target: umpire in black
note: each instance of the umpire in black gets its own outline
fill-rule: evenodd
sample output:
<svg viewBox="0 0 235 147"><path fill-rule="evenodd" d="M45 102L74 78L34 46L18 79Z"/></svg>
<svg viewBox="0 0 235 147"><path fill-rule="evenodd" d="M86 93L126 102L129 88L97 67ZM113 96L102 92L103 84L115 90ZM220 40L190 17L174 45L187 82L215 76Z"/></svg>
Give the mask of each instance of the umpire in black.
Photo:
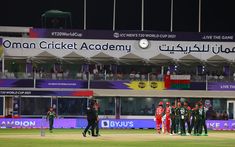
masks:
<svg viewBox="0 0 235 147"><path fill-rule="evenodd" d="M87 131L91 128L91 132L93 137L97 137L98 136L94 134L94 129L96 124L96 120L97 120L95 107L94 103L91 103L89 107L87 109L87 118L88 124L83 133L82 132L83 136L83 137L87 137L86 136Z"/></svg>

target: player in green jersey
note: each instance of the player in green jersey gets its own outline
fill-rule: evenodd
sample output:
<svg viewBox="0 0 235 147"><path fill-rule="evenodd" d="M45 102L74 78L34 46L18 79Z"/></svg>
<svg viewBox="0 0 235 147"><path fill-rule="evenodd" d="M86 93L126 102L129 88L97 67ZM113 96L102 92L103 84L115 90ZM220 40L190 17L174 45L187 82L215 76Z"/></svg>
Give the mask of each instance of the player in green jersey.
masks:
<svg viewBox="0 0 235 147"><path fill-rule="evenodd" d="M176 133L178 133L179 135L180 131L180 127L181 129L180 124L180 114L181 102L177 102L177 107L175 109L175 121L176 129Z"/></svg>
<svg viewBox="0 0 235 147"><path fill-rule="evenodd" d="M207 107L206 109L202 103L200 103L199 106L199 134L201 135L208 136L207 133L206 119L206 115ZM205 134L202 134L202 131L204 128Z"/></svg>
<svg viewBox="0 0 235 147"><path fill-rule="evenodd" d="M199 108L198 104L196 104L194 109L192 110L194 122L194 134L192 135L197 136L199 135Z"/></svg>
<svg viewBox="0 0 235 147"><path fill-rule="evenodd" d="M181 135L184 136L186 135L185 124L186 120L187 110L185 107L180 107L180 121Z"/></svg>
<svg viewBox="0 0 235 147"><path fill-rule="evenodd" d="M51 133L52 133L54 122L54 118L56 118L56 114L52 107L50 107L48 113L47 111L47 115L46 119L49 120L49 129Z"/></svg>
<svg viewBox="0 0 235 147"><path fill-rule="evenodd" d="M191 110L190 106L189 106L187 101L184 102L184 107L187 111L186 115L185 116L185 121L187 124L187 134L188 136L191 132L191 125L190 127L191 123L190 125L191 114Z"/></svg>

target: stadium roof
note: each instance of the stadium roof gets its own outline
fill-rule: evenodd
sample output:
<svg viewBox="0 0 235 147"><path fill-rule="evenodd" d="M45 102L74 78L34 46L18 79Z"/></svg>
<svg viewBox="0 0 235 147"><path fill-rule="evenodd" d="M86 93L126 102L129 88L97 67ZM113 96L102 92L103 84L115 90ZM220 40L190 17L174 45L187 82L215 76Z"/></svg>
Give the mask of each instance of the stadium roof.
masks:
<svg viewBox="0 0 235 147"><path fill-rule="evenodd" d="M62 57L65 59L71 59L69 60L74 59L85 59L85 57L80 55L73 51L73 52L70 53Z"/></svg>
<svg viewBox="0 0 235 147"><path fill-rule="evenodd" d="M46 51L44 51L38 54L39 55L34 56L34 58L41 59L53 59L58 58L56 56Z"/></svg>
<svg viewBox="0 0 235 147"><path fill-rule="evenodd" d="M179 59L180 61L185 62L198 62L202 61L198 58L190 54L187 55L180 58Z"/></svg>
<svg viewBox="0 0 235 147"><path fill-rule="evenodd" d="M228 62L228 59L227 59L223 57L218 55L215 55L207 59L208 62L219 62L217 61L222 62Z"/></svg>
<svg viewBox="0 0 235 147"><path fill-rule="evenodd" d="M105 53L101 52L99 52L99 53L91 57L90 58L91 61L93 61L101 63L116 63L117 62L114 57L111 56Z"/></svg>

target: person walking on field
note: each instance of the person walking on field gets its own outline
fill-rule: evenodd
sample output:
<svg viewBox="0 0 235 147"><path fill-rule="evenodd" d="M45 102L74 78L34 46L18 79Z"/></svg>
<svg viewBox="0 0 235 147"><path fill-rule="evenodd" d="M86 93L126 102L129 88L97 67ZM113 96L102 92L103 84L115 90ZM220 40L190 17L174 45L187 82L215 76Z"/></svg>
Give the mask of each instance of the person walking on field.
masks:
<svg viewBox="0 0 235 147"><path fill-rule="evenodd" d="M93 137L97 137L97 134L96 136L94 132L95 124L96 120L97 120L95 108L95 105L92 104L92 106L91 104L89 108L88 106L87 113L87 122L88 122L87 126L83 132L82 133L83 137L86 137L86 134L91 127L91 132Z"/></svg>
<svg viewBox="0 0 235 147"><path fill-rule="evenodd" d="M156 124L156 129L157 133L159 133L160 135L161 131L160 129L162 122L162 118L164 113L163 102L159 102L158 106L157 107L155 112Z"/></svg>
<svg viewBox="0 0 235 147"><path fill-rule="evenodd" d="M52 107L50 107L48 112L47 113L46 120L49 120L49 128L51 134L53 132L54 118L56 118L56 114Z"/></svg>

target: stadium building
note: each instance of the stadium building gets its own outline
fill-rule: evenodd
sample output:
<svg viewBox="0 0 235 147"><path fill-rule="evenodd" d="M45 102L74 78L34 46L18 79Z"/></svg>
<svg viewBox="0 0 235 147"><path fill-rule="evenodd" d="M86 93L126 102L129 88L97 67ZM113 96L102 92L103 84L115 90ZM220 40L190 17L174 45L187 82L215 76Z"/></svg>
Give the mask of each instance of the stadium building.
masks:
<svg viewBox="0 0 235 147"><path fill-rule="evenodd" d="M101 106L100 114L109 118L150 118L154 115L155 106L160 100L165 102L169 101L173 102L178 98L189 101L192 105L201 99L212 105L211 119L222 119L220 115L227 112L229 120L234 118L234 77L234 67L233 63L234 41L233 34L219 34L213 35L201 33L189 33L185 34L179 33L150 32L134 31L125 32L119 31L112 31L108 32L98 31L67 30L33 29L35 28L17 28L20 32L28 35L28 37L1 37L1 48L2 52L1 65L1 115L5 117L11 116L24 117L40 117L45 114L49 106L56 108L58 115L65 117L77 117L84 116L88 101L91 97L97 99ZM62 34L68 31L72 33L82 34L78 37L63 36L57 38L52 34ZM16 28L8 27L1 27L1 31L5 30L9 32ZM209 40L207 36L213 36Z"/></svg>
<svg viewBox="0 0 235 147"><path fill-rule="evenodd" d="M143 26L141 31L128 30L128 31L114 30L81 30L71 29L67 26L63 29L56 27L50 26L51 28L46 27L46 12L42 20L44 25L43 28L26 27L12 27L0 26L0 53L1 57L0 66L0 117L7 118L16 118L18 126L32 126L35 124L31 122L24 123L19 121L29 118L41 118L52 105L59 117L70 119L81 119L85 117L88 104L91 99L96 99L100 106L99 115L103 118L102 127L106 127L105 122L111 120L125 120L120 127L141 128L145 126L138 127L134 120L145 121L153 119L155 112L156 105L161 101L174 103L175 100L186 101L192 106L197 102L201 100L208 106L209 110L207 114L207 120L222 120L234 129L235 109L235 66L234 61L235 43L235 37L234 33L196 33L144 31ZM71 19L69 13L63 13L66 17L65 24L68 25ZM221 125L219 128L226 127Z"/></svg>

